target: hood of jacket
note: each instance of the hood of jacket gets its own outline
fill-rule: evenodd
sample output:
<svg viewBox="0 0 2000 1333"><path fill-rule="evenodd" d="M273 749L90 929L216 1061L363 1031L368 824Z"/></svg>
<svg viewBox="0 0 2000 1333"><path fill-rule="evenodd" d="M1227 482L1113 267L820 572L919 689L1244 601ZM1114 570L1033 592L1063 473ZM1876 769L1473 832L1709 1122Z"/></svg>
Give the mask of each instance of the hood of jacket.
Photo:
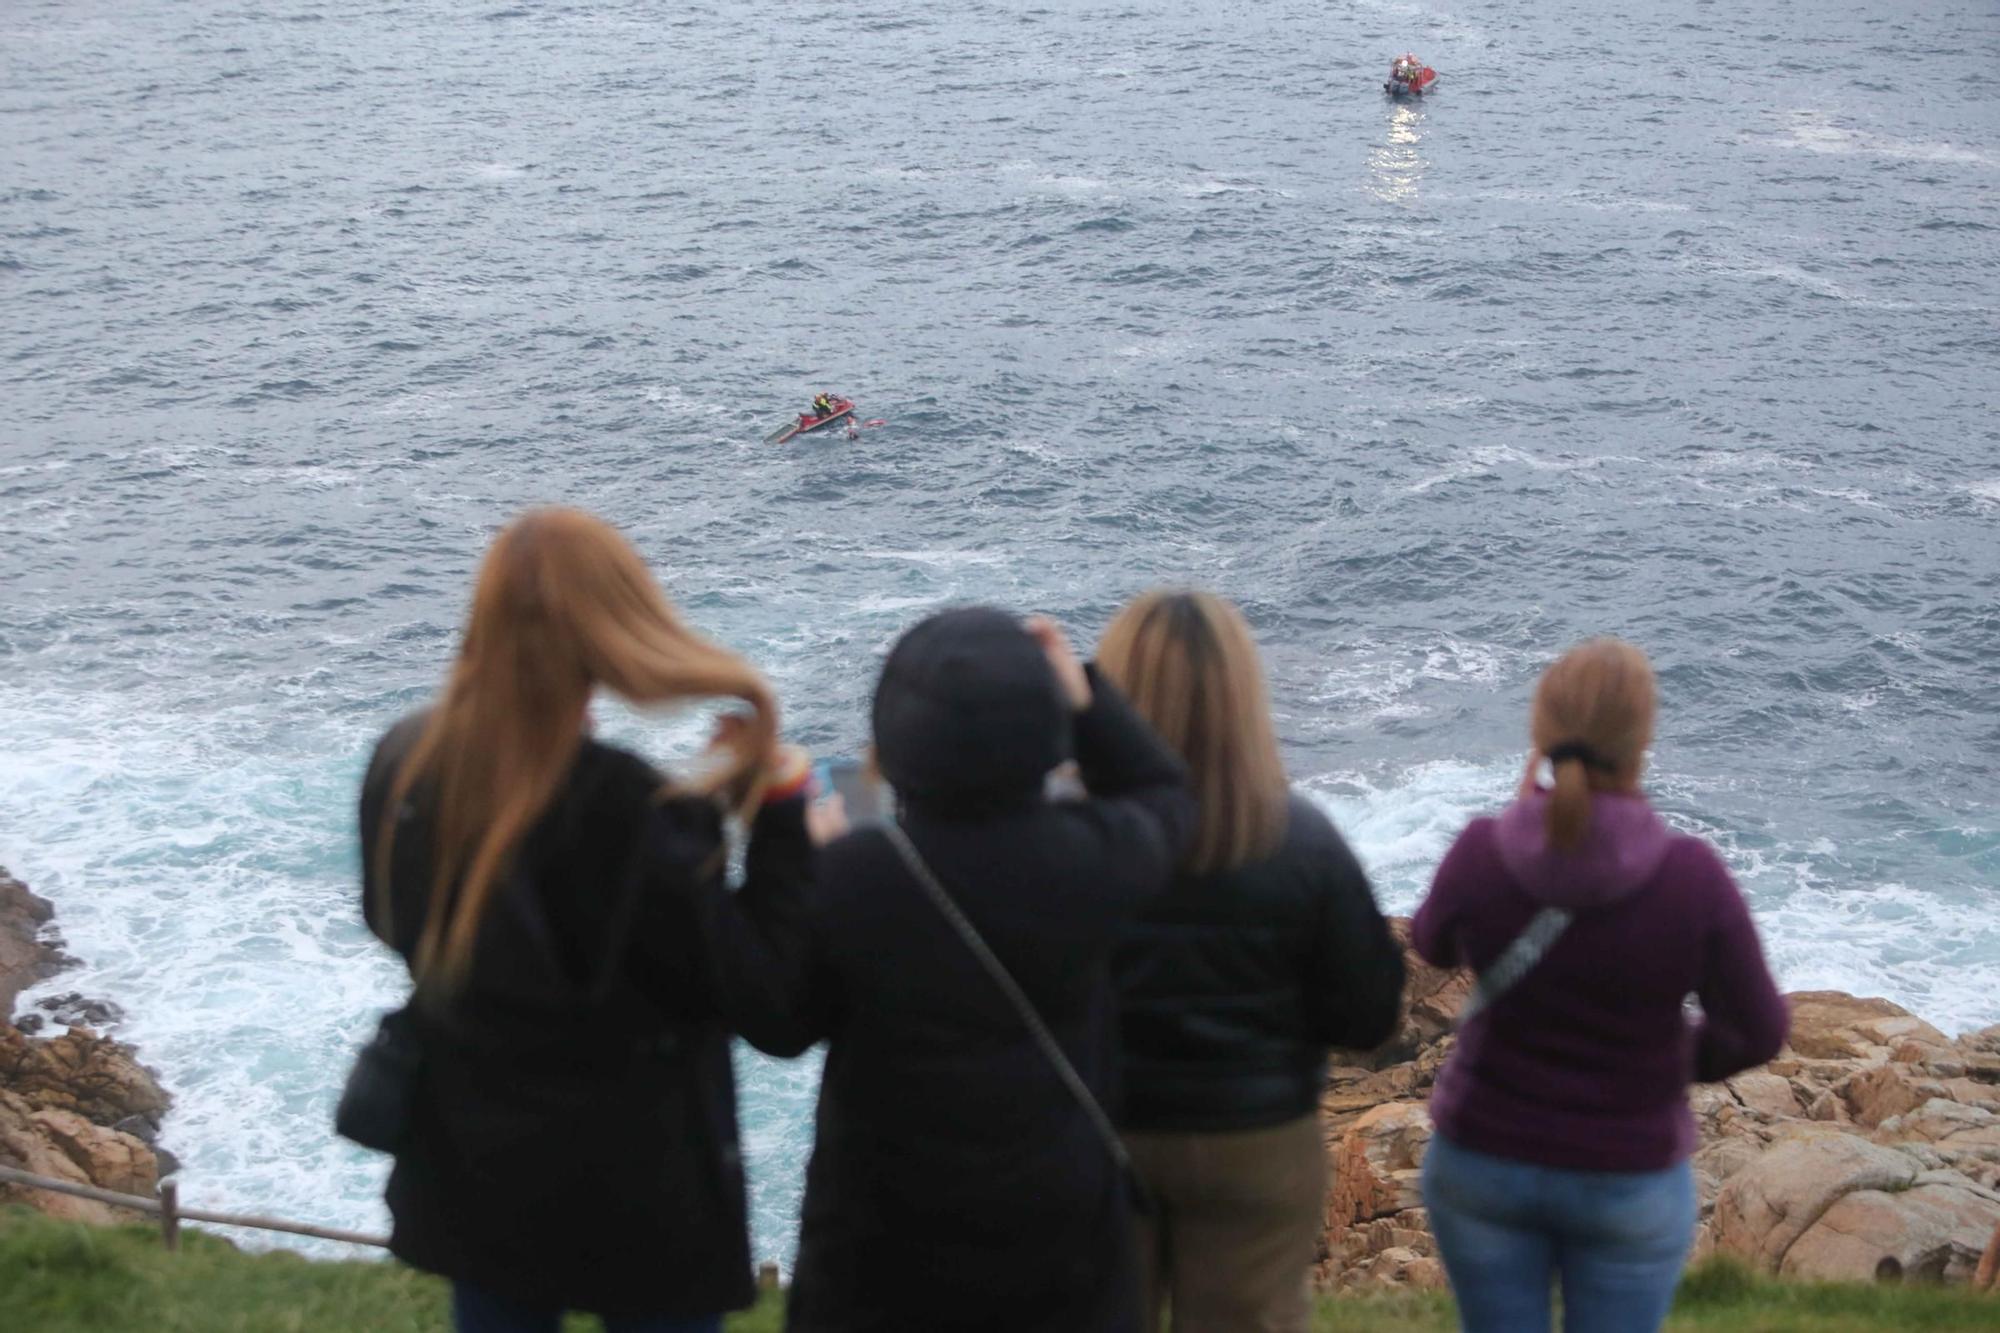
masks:
<svg viewBox="0 0 2000 1333"><path fill-rule="evenodd" d="M896 644L885 664L873 701L872 723L879 767L901 800L934 807L981 808L1038 797L1047 774L1070 757L1072 720L1048 660L1014 616L991 608L975 607L942 612L917 625Z"/></svg>
<svg viewBox="0 0 2000 1333"><path fill-rule="evenodd" d="M1650 880L1661 864L1675 835L1640 793L1592 793L1590 820L1582 844L1566 852L1550 846L1546 825L1549 795L1544 792L1516 801L1497 818L1496 845L1501 862L1522 889L1539 902L1570 910L1605 904L1626 896Z"/></svg>

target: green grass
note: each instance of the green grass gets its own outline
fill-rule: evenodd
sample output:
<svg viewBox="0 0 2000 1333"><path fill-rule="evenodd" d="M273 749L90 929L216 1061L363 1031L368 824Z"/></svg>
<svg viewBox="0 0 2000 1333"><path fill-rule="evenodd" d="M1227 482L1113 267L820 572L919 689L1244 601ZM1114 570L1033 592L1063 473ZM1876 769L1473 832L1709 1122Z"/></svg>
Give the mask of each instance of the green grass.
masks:
<svg viewBox="0 0 2000 1333"><path fill-rule="evenodd" d="M244 1253L218 1238L184 1229L179 1254L165 1252L156 1229L143 1226L101 1228L58 1222L19 1206L0 1207L0 1329L25 1333L355 1333L449 1333L449 1289L444 1282L394 1263L366 1260L335 1262L307 1260L288 1252ZM780 1333L782 1304L773 1298L729 1322L729 1333ZM595 1320L576 1319L569 1326L576 1333L600 1328Z"/></svg>
<svg viewBox="0 0 2000 1333"><path fill-rule="evenodd" d="M1739 1263L1717 1259L1689 1272L1682 1282L1673 1311L1665 1327L1672 1333L1879 1333L1883 1330L2000 1330L2000 1297L1982 1297L1963 1288L1817 1283L1782 1283L1755 1275ZM1458 1327L1449 1298L1441 1293L1409 1293L1323 1301L1314 1326L1322 1333L1450 1333Z"/></svg>
<svg viewBox="0 0 2000 1333"><path fill-rule="evenodd" d="M306 1333L449 1333L447 1289L442 1282L391 1263L309 1261L285 1252L246 1254L211 1236L185 1232L180 1254L167 1254L151 1228L97 1228L61 1223L17 1207L0 1209L0 1328L47 1333ZM1876 1333L1880 1330L2000 1330L2000 1300L1952 1288L1773 1283L1733 1264L1712 1262L1685 1278L1668 1329L1681 1333ZM1449 1298L1439 1292L1324 1299L1314 1322L1320 1333L1450 1333L1457 1326ZM782 1304L770 1297L758 1309L731 1319L728 1333L780 1333ZM572 1320L571 1333L597 1329L596 1321Z"/></svg>

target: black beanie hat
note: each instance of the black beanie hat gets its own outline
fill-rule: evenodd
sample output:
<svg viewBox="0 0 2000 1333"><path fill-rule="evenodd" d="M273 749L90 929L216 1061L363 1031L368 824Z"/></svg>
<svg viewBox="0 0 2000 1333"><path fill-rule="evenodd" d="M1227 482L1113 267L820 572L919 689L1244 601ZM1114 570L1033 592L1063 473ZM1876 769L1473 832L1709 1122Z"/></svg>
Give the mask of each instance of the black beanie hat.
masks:
<svg viewBox="0 0 2000 1333"><path fill-rule="evenodd" d="M1040 793L1046 774L1071 756L1071 713L1042 649L1013 616L992 608L976 607L939 612L906 633L892 650L884 666L873 701L872 725L878 765L899 798L919 805L974 806L1003 803Z"/></svg>

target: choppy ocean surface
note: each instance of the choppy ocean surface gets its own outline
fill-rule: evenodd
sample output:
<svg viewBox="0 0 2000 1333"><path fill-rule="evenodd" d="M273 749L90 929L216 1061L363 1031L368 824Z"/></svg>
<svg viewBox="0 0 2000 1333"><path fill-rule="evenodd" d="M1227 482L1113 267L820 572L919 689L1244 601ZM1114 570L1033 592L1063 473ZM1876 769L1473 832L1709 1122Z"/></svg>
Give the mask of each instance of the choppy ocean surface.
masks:
<svg viewBox="0 0 2000 1333"><path fill-rule="evenodd" d="M382 1164L330 1137L329 1106L348 1057L400 977L357 922L352 794L369 740L439 681L489 531L528 502L566 500L620 522L692 617L775 678L799 739L835 753L858 749L877 657L926 608L979 598L1060 615L1088 640L1126 596L1160 579L1202 582L1241 600L1265 644L1291 770L1348 831L1390 909L1409 910L1455 829L1512 791L1532 678L1562 645L1610 630L1654 652L1665 694L1652 788L1675 823L1714 838L1747 889L1784 984L1889 995L1950 1030L2000 1020L2000 17L1990 2L1662 3L1626 18L1580 0L1216 4L381 3L13 0L0 27L0 860L53 898L82 967L52 984L111 997L179 1100L168 1126L190 1202L379 1227ZM789 1253L816 1066L742 1059L760 1255ZM773 450L760 439L821 387L851 394L887 428ZM1395 106L1378 92L1389 58L1410 47L1443 72L1434 99ZM610 715L612 732L670 761L699 723Z"/></svg>

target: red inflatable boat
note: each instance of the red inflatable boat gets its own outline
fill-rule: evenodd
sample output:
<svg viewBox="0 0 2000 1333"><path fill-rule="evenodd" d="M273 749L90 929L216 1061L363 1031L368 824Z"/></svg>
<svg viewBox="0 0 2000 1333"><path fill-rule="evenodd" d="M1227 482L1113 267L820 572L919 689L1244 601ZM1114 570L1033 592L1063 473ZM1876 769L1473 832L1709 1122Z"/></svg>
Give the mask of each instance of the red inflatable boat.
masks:
<svg viewBox="0 0 2000 1333"><path fill-rule="evenodd" d="M1389 77L1384 84L1384 91L1392 96L1423 96L1434 84L1438 76L1434 69L1423 64L1414 55L1406 53L1393 61Z"/></svg>
<svg viewBox="0 0 2000 1333"><path fill-rule="evenodd" d="M851 417L855 406L851 399L835 397L832 401L833 411L819 416L803 415L785 425L768 437L767 443L782 444L797 436Z"/></svg>

